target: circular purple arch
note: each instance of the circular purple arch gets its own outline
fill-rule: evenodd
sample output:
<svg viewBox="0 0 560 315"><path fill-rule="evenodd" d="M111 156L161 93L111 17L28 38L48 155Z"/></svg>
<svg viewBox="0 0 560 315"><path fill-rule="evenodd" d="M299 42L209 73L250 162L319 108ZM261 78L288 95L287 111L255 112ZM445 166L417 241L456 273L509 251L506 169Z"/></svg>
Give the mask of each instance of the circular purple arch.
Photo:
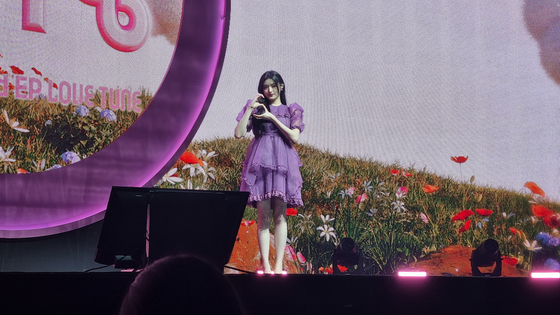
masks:
<svg viewBox="0 0 560 315"><path fill-rule="evenodd" d="M230 0L184 0L181 28L175 53L164 80L148 108L124 134L104 149L78 163L59 169L34 174L0 174L0 238L23 238L50 235L75 229L102 220L112 186L150 187L156 183L178 158L193 138L210 104L221 70L225 53L229 24Z"/></svg>

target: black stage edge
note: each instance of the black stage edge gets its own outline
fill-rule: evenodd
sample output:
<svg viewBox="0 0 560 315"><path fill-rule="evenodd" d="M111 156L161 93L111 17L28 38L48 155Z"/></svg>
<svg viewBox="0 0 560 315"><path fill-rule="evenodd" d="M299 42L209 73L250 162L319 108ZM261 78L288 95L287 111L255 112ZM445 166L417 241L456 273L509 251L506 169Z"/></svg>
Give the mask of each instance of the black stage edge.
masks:
<svg viewBox="0 0 560 315"><path fill-rule="evenodd" d="M467 314L560 314L560 280L555 279L447 277L403 278L392 276L289 275L260 276L251 274L247 275L226 275L236 290L249 314ZM0 314L117 314L120 301L136 274L112 272L95 272L91 273L0 273Z"/></svg>

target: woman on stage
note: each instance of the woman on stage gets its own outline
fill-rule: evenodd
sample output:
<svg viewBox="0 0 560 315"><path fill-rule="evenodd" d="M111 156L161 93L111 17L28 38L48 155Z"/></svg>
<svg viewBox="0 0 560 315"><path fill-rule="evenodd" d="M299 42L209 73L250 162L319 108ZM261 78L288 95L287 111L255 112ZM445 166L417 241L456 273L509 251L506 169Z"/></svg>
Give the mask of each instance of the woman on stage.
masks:
<svg viewBox="0 0 560 315"><path fill-rule="evenodd" d="M292 144L298 142L300 133L304 130L303 117L303 110L298 104L294 103L288 106L285 95L285 85L281 76L276 71L267 71L261 76L258 87L258 94L254 99L249 100L237 118L238 123L235 130L235 137L240 138L252 130L255 138L249 144L243 167L240 190L250 192L249 205L257 208L258 216L257 224L258 230L258 239L264 273L281 273L283 269L283 259L287 236L286 208L291 207L298 207L303 206L301 195L302 181L301 174L299 169L302 165L298 155ZM272 211L275 227L274 235L276 254L276 261L273 270L269 262L270 234L269 230Z"/></svg>

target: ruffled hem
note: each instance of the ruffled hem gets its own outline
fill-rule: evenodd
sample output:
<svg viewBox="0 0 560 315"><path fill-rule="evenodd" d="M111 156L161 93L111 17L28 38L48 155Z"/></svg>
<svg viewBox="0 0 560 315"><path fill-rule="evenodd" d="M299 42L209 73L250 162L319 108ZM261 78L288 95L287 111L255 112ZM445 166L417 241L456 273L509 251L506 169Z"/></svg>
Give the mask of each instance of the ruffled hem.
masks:
<svg viewBox="0 0 560 315"><path fill-rule="evenodd" d="M297 198L287 196L284 192L278 191L267 192L265 195L252 195L250 196L247 204L252 207L256 209L256 202L266 200L275 197L282 199L283 201L287 203L287 208L303 207L303 202L301 198Z"/></svg>

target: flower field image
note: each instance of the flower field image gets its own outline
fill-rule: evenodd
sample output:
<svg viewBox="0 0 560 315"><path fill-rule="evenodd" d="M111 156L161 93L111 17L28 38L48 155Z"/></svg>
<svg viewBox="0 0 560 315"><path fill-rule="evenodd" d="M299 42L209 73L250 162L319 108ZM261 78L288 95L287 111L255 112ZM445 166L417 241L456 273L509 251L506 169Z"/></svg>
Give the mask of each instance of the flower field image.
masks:
<svg viewBox="0 0 560 315"><path fill-rule="evenodd" d="M38 91L17 90L12 82L18 81L17 77L23 75L27 72L12 65L9 70L0 68L0 77L9 83L6 87L0 83L0 96L3 92L6 97L0 97L0 135L0 173L30 173L51 170L77 162L97 152L115 140L130 127L148 105L152 97L144 89L138 99L137 112L126 108L132 101L129 94L125 100L124 89L122 95L112 89L108 92L98 90L91 92L92 98L87 99L88 91L79 97L75 105L71 100L68 104L52 101L52 96L43 94ZM43 74L33 67L32 77L37 83ZM57 93L59 87L44 77L44 82L50 83L50 89ZM31 97L26 96L32 92L36 94ZM120 103L119 109L114 105ZM77 88L74 83L74 94ZM64 98L60 91L60 99ZM16 92L21 94L16 98Z"/></svg>
<svg viewBox="0 0 560 315"><path fill-rule="evenodd" d="M525 276L532 270L560 271L559 247L560 243L560 204L547 199L546 192L529 179L517 192L477 185L475 176L463 181L461 164L470 162L468 156L450 156L449 163L458 163L458 178L443 177L395 164L389 165L348 156L341 156L306 145L294 145L303 163L301 171L304 182L302 193L304 208L288 208L288 240L285 253L285 266L290 272L314 274L333 273L333 267L344 273L353 273L352 266L333 266L333 254L342 241L349 238L354 241L361 258L361 273L375 275L391 275L400 270L422 269L432 275L471 276L470 253L490 238L498 242L502 260L504 276ZM242 165L250 139L218 138L210 141L194 141L156 186L163 188L219 190L239 190ZM247 206L230 263L239 268L253 271L260 267L256 231L257 210Z"/></svg>

